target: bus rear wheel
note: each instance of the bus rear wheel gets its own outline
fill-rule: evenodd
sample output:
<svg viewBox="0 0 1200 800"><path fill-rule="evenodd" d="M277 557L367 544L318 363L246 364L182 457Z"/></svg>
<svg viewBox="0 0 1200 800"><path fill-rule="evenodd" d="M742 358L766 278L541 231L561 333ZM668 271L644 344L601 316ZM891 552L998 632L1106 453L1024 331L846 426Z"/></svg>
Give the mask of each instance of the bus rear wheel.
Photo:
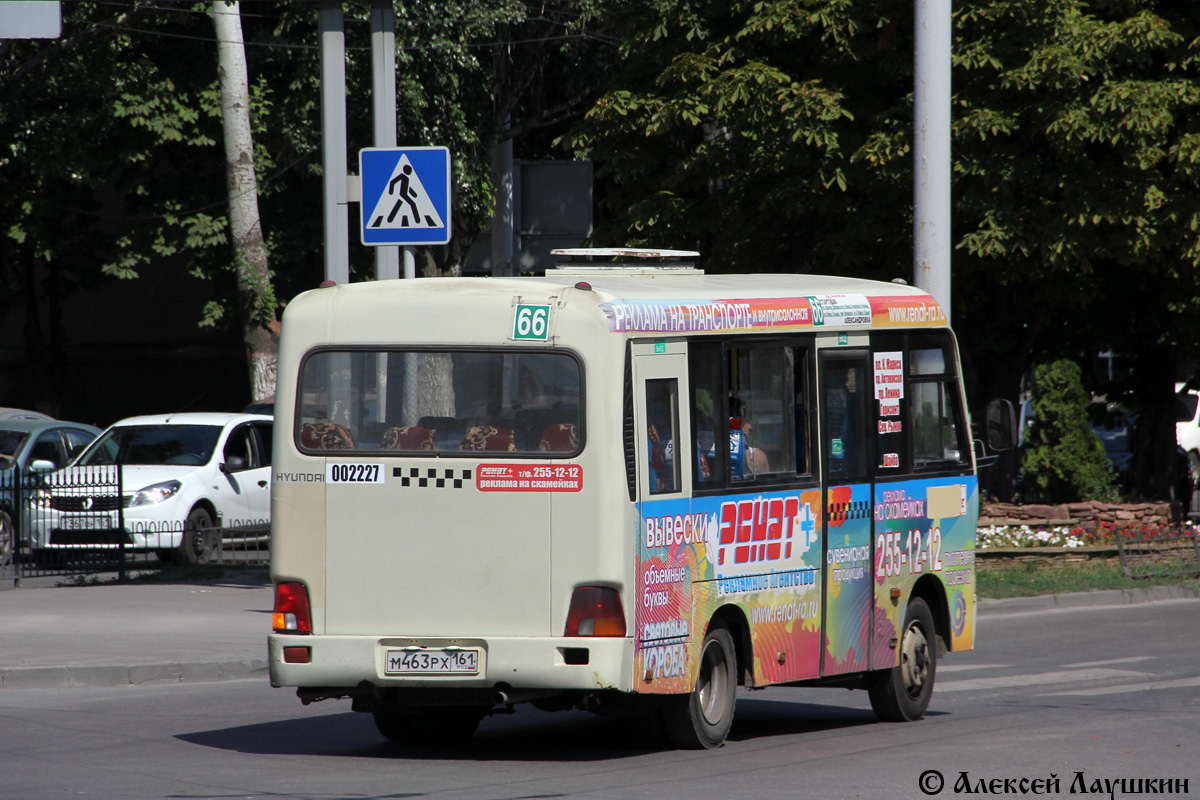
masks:
<svg viewBox="0 0 1200 800"><path fill-rule="evenodd" d="M883 672L879 679L869 690L871 706L880 719L886 721L913 721L923 716L930 702L935 681L936 665L935 629L932 615L926 603L921 598L914 598L909 601L900 643L899 665Z"/></svg>
<svg viewBox="0 0 1200 800"><path fill-rule="evenodd" d="M720 746L727 736L731 726L735 707L737 680L737 664L733 638L727 626L719 619L714 619L710 625L701 649L697 679L694 691L686 695L666 697L659 709L660 718L668 740L677 747L693 749L708 749Z"/></svg>
<svg viewBox="0 0 1200 800"><path fill-rule="evenodd" d="M426 706L422 707L410 707L400 711L374 711L373 716L377 729L388 740L399 743L445 745L458 744L468 741L474 734L483 718L490 709L479 706Z"/></svg>

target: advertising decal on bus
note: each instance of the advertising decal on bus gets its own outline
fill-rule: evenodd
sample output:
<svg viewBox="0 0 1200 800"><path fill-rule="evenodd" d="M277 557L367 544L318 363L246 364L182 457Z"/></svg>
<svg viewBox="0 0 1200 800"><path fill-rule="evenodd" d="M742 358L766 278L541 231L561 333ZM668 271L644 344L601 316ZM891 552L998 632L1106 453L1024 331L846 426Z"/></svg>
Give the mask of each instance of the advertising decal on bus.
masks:
<svg viewBox="0 0 1200 800"><path fill-rule="evenodd" d="M815 674L819 666L821 563L820 531L821 491L792 491L737 496L653 501L644 504L639 534L638 603L635 666L638 679L650 678L640 689L653 692L687 691L694 676L687 645L703 639L703 624L721 604L735 603L754 615L756 647L790 654L785 664L764 660L756 666L767 681L782 681Z"/></svg>
<svg viewBox="0 0 1200 800"><path fill-rule="evenodd" d="M843 674L867 669L868 645L871 628L871 607L872 601L870 559L871 527L870 510L870 484L832 487L828 491L829 503L826 566L829 582L826 601L824 674Z"/></svg>
<svg viewBox="0 0 1200 800"><path fill-rule="evenodd" d="M481 464L476 467L476 487L479 491L492 492L580 492L583 487L583 468L576 464L534 464L530 463L512 464Z"/></svg>
<svg viewBox="0 0 1200 800"><path fill-rule="evenodd" d="M731 333L787 331L839 326L887 328L936 326L945 324L944 312L932 298L916 296L868 297L861 295L820 295L807 297L712 300L681 299L676 301L625 300L604 303L601 307L607 318L610 332L685 333Z"/></svg>
<svg viewBox="0 0 1200 800"><path fill-rule="evenodd" d="M947 584L955 649L973 645L970 610L974 607L973 565L974 523L967 511L974 507L975 477L961 476L950 479L915 480L876 485L873 499L868 484L828 489L829 526L822 570L822 507L820 490L772 492L709 498L671 499L644 502L639 516L635 672L642 692L686 691L695 677L691 651L703 637L703 626L721 605L739 605L752 627L755 682L776 683L892 666L897 662L893 640L898 636L906 606L891 601L890 588L902 588L906 598L919 577L932 572ZM825 637L821 635L822 574L828 582Z"/></svg>
<svg viewBox="0 0 1200 800"><path fill-rule="evenodd" d="M886 601L891 588L900 588L906 597L916 580L929 573L937 575L945 584L950 613L952 649L970 649L974 641L971 609L975 607L975 588L972 582L977 518L970 512L976 507L977 479L973 476L958 476L953 478L891 482L876 485L873 510L874 520L875 554L873 569L877 609L875 630L876 652L898 633L905 609ZM887 666L891 661L881 665L880 659L873 659L875 667Z"/></svg>

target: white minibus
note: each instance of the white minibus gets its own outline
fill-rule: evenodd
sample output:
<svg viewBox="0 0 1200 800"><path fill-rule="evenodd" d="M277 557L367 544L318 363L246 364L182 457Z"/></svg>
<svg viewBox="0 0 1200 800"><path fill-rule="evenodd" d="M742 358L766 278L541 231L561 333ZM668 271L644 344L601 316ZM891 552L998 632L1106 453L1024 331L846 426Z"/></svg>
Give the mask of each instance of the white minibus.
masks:
<svg viewBox="0 0 1200 800"><path fill-rule="evenodd" d="M558 252L575 260L537 277L420 279L330 286L303 293L285 309L278 370L271 548L275 601L269 665L273 686L295 687L302 702L348 697L391 741L453 741L468 738L488 715L528 701L538 708L645 714L679 747L712 748L726 739L739 687L818 686L865 689L878 716L889 721L919 719L930 702L939 656L974 647L977 470L955 340L934 298L910 285L800 274L711 275L690 266L696 254L679 251L583 250Z"/></svg>

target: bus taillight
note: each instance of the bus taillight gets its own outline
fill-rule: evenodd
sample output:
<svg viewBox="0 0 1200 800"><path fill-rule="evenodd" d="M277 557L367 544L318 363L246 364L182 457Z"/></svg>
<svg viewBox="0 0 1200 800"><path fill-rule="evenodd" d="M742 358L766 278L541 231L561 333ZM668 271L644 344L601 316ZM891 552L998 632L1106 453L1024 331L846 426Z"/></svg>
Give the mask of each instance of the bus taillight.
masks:
<svg viewBox="0 0 1200 800"><path fill-rule="evenodd" d="M281 633L290 633L307 634L312 633L312 621L307 590L303 583L296 582L284 582L276 585L275 589L273 619L273 631Z"/></svg>
<svg viewBox="0 0 1200 800"><path fill-rule="evenodd" d="M583 586L574 590L568 614L565 636L572 637L594 636L599 637L620 637L626 634L625 618L619 594L616 589L605 587Z"/></svg>

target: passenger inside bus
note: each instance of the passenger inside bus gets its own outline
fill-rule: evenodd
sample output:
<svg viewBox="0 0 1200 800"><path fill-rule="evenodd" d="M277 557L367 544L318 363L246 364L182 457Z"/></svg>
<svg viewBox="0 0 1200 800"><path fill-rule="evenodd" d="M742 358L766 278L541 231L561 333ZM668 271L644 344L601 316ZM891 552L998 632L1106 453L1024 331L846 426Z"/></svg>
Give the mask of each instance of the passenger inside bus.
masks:
<svg viewBox="0 0 1200 800"><path fill-rule="evenodd" d="M747 408L736 396L730 396L729 401L729 445L731 469L731 477L735 480L747 478L770 471L767 455L759 448L753 447L749 441L754 426L746 418ZM712 458L716 456L715 449L709 453Z"/></svg>
<svg viewBox="0 0 1200 800"><path fill-rule="evenodd" d="M652 494L656 494L675 491L671 480L671 470L668 469L667 456L668 445L671 443L669 439L664 441L654 423L648 425L649 479L650 490Z"/></svg>

